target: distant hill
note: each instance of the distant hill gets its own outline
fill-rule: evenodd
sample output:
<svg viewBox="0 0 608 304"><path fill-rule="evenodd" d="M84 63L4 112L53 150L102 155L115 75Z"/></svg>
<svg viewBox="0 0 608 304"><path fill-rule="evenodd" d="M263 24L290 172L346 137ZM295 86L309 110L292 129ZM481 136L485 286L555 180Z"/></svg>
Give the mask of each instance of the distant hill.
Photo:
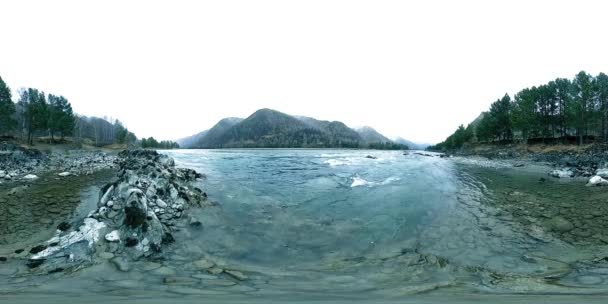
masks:
<svg viewBox="0 0 608 304"><path fill-rule="evenodd" d="M199 141L206 135L209 130L206 130L201 132L194 135L183 138L176 141L180 146L181 147L191 147L196 145L198 141Z"/></svg>
<svg viewBox="0 0 608 304"><path fill-rule="evenodd" d="M364 138L360 133L350 128L340 121L322 121L310 117L294 116L270 109L260 109L245 119L235 118L229 118L223 119L210 129L178 141L181 147L186 148L368 148L391 149L403 149L407 147L394 143L375 131L374 136L369 136L370 132L363 132L368 137Z"/></svg>
<svg viewBox="0 0 608 304"><path fill-rule="evenodd" d="M379 143L392 142L392 141L372 128L367 126L365 126L360 128L356 129L356 131L361 137L363 141L364 142L369 144L370 143Z"/></svg>
<svg viewBox="0 0 608 304"><path fill-rule="evenodd" d="M409 140L399 137L398 137L393 141L396 143L404 145L407 145L410 149L415 150L423 150L430 146L430 144L426 143L415 143Z"/></svg>

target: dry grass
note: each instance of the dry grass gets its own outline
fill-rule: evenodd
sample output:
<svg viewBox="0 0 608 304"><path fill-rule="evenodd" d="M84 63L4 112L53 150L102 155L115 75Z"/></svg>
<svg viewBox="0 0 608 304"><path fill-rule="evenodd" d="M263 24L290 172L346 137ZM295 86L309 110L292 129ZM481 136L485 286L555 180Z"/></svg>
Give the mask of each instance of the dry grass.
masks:
<svg viewBox="0 0 608 304"><path fill-rule="evenodd" d="M559 144L529 144L531 145L523 144L516 144L498 145L481 143L469 146L468 148L472 153L479 154L490 152L503 151L510 151L517 152L521 154L532 153L558 153L562 152L575 153L582 153L594 144L581 145Z"/></svg>
<svg viewBox="0 0 608 304"><path fill-rule="evenodd" d="M576 145L558 144L550 145L539 144L535 145L527 145L527 151L535 153L541 153L564 152L570 152L579 153L583 152L593 145L592 144L582 145Z"/></svg>

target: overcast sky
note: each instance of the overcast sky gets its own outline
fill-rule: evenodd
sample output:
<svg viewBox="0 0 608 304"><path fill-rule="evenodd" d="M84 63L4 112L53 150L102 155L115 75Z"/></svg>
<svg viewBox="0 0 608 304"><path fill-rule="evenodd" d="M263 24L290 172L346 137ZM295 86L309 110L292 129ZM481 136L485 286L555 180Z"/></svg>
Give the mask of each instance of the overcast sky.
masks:
<svg viewBox="0 0 608 304"><path fill-rule="evenodd" d="M124 122L138 137L153 136L159 139L176 139L207 129L225 116L246 117L259 108L271 108L291 114L304 115L327 120L340 120L351 126L369 125L388 136L400 136L419 142L440 142L461 123L468 123L506 92L513 94L523 87L541 84L558 77L572 78L581 69L593 74L608 72L608 6L605 1L321 1L20 1L2 1L0 8L0 75L14 91L20 87L36 87L48 93L65 95L78 113L90 116L111 116Z"/></svg>

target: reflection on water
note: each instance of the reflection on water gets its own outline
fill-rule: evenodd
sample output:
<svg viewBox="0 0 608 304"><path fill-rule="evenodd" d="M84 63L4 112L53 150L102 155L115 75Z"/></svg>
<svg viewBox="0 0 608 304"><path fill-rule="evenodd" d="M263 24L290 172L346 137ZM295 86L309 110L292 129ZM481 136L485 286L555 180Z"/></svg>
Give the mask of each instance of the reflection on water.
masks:
<svg viewBox="0 0 608 304"><path fill-rule="evenodd" d="M166 152L179 164L208 174L202 186L216 206L192 211L192 215L203 224L201 228L184 224L176 235L176 241L159 260L134 262L129 272L118 272L110 262L102 262L72 274L58 274L7 282L27 293L78 293L98 295L156 297L212 296L227 300L244 295L282 299L394 299L421 292L464 295L481 292L508 294L519 293L593 293L605 291L608 272L602 272L602 261L595 265L576 263L603 248L595 246L582 250L542 230L530 231L530 226L511 217L496 200L502 200L503 185L487 181L495 174L509 174L504 170L483 169L451 160L389 151L309 150L187 150ZM544 173L532 172L528 178L535 178ZM207 268L227 270L216 274ZM366 158L368 154L378 159Z"/></svg>

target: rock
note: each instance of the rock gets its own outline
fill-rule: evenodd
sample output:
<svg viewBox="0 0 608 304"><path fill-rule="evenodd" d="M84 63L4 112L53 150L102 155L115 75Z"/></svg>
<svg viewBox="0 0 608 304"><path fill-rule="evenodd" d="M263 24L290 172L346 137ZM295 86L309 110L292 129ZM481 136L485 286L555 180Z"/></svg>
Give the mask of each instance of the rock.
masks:
<svg viewBox="0 0 608 304"><path fill-rule="evenodd" d="M576 281L581 284L588 285L597 285L603 283L603 281L601 277L588 275L584 275L576 278Z"/></svg>
<svg viewBox="0 0 608 304"><path fill-rule="evenodd" d="M126 272L130 271L130 265L124 258L120 257L115 257L110 260L114 265L115 265L117 269L121 271Z"/></svg>
<svg viewBox="0 0 608 304"><path fill-rule="evenodd" d="M365 158L372 159L377 159L377 157L370 155L366 155Z"/></svg>
<svg viewBox="0 0 608 304"><path fill-rule="evenodd" d="M33 174L27 174L29 175L25 175L23 178L23 179L30 180L38 179L38 176L37 176Z"/></svg>
<svg viewBox="0 0 608 304"><path fill-rule="evenodd" d="M13 207L8 207L7 210L9 214L16 216L20 214L20 211L17 209Z"/></svg>
<svg viewBox="0 0 608 304"><path fill-rule="evenodd" d="M36 268L42 265L46 260L44 259L30 259L26 262L26 266L29 268Z"/></svg>
<svg viewBox="0 0 608 304"><path fill-rule="evenodd" d="M141 269L144 271L149 271L157 269L161 267L162 266L160 263L150 262L146 262L146 263L142 265Z"/></svg>
<svg viewBox="0 0 608 304"><path fill-rule="evenodd" d="M196 228L200 228L202 227L202 223L196 218L194 217L190 217L189 224L192 227Z"/></svg>
<svg viewBox="0 0 608 304"><path fill-rule="evenodd" d="M35 254L41 252L47 248L47 246L45 245L38 245L36 246L32 248L31 248L29 252L32 254Z"/></svg>
<svg viewBox="0 0 608 304"><path fill-rule="evenodd" d="M152 150L126 150L119 153L118 158L110 158L118 167L118 179L103 186L99 193L96 210L92 210L83 221L83 225L71 232L69 225L61 226L55 237L47 242L58 244L45 249L31 257L34 261L28 264L45 263L36 271L50 270L59 268L70 269L74 266L80 266L84 263L92 263L92 256L108 258L120 269L127 269L122 262L128 262L152 255L162 250L161 246L174 241L172 234L173 228L190 207L200 207L205 199L203 192L190 183L203 176L191 169L176 168L173 160ZM83 156L82 165L59 163L54 166L66 168L66 172L85 174L93 171L89 163L107 163L109 159L101 156L96 161ZM110 232L102 236L109 243L105 243L107 253L94 253L101 246L93 246L98 240L101 232ZM157 269L162 275L173 275L175 271L168 268L162 267ZM12 215L22 215L21 210L8 206L6 213ZM162 273L164 268L170 270L166 273ZM119 256L110 257L110 252ZM14 190L22 193L24 189Z"/></svg>
<svg viewBox="0 0 608 304"><path fill-rule="evenodd" d="M586 185L589 186L604 186L608 185L608 180L606 180L600 176L598 175L591 177Z"/></svg>
<svg viewBox="0 0 608 304"><path fill-rule="evenodd" d="M128 247L132 247L136 246L139 242L138 239L132 237L128 237L125 242L125 246Z"/></svg>
<svg viewBox="0 0 608 304"><path fill-rule="evenodd" d="M602 177L600 178L608 179L608 168L601 168L596 170L595 175Z"/></svg>
<svg viewBox="0 0 608 304"><path fill-rule="evenodd" d="M67 172L62 172L57 175L61 177L66 177L71 175L71 173L66 171Z"/></svg>
<svg viewBox="0 0 608 304"><path fill-rule="evenodd" d="M62 231L66 231L70 229L71 227L71 225L69 223L65 222L61 222L57 227L58 230Z"/></svg>
<svg viewBox="0 0 608 304"><path fill-rule="evenodd" d="M224 270L225 273L234 278L240 281L243 281L248 279L248 277L242 273L238 271L232 270Z"/></svg>
<svg viewBox="0 0 608 304"><path fill-rule="evenodd" d="M199 280L191 277L181 276L168 276L163 279L163 283L169 285L191 285L195 284L199 282Z"/></svg>
<svg viewBox="0 0 608 304"><path fill-rule="evenodd" d="M160 208L167 208L167 203L165 203L162 199L158 198L156 201L156 205Z"/></svg>
<svg viewBox="0 0 608 304"><path fill-rule="evenodd" d="M224 287L235 286L237 283L232 280L226 279L219 279L215 278L217 279L207 280L202 280L202 284L206 286L211 286Z"/></svg>
<svg viewBox="0 0 608 304"><path fill-rule="evenodd" d="M99 256L104 259L112 259L115 255L113 253L109 252L101 252Z"/></svg>
<svg viewBox="0 0 608 304"><path fill-rule="evenodd" d="M212 280L219 279L216 276L205 274L195 274L191 277L203 280Z"/></svg>
<svg viewBox="0 0 608 304"><path fill-rule="evenodd" d="M553 177L560 178L569 178L574 176L574 172L571 170L566 168L564 169L557 169L550 172L549 175Z"/></svg>
<svg viewBox="0 0 608 304"><path fill-rule="evenodd" d="M113 230L113 231L105 235L105 240L109 242L116 242L120 241L120 234L118 230Z"/></svg>
<svg viewBox="0 0 608 304"><path fill-rule="evenodd" d="M224 272L225 271L221 268L217 267L213 267L206 270L211 274L216 275L218 275Z"/></svg>
<svg viewBox="0 0 608 304"><path fill-rule="evenodd" d="M555 217L546 223L548 227L551 231L553 231L561 233L565 233L570 231L574 229L574 225L572 223L565 219L561 217Z"/></svg>
<svg viewBox="0 0 608 304"><path fill-rule="evenodd" d="M106 193L105 191L103 195L100 199L98 206L105 206L110 199L112 192L114 189L114 185L108 185L107 188Z"/></svg>
<svg viewBox="0 0 608 304"><path fill-rule="evenodd" d="M205 270L211 268L215 266L215 263L206 259L202 259L195 261L191 264L196 268Z"/></svg>
<svg viewBox="0 0 608 304"><path fill-rule="evenodd" d="M176 271L173 269L166 266L162 266L162 267L156 269L152 271L155 274L165 276L171 276L176 274Z"/></svg>

